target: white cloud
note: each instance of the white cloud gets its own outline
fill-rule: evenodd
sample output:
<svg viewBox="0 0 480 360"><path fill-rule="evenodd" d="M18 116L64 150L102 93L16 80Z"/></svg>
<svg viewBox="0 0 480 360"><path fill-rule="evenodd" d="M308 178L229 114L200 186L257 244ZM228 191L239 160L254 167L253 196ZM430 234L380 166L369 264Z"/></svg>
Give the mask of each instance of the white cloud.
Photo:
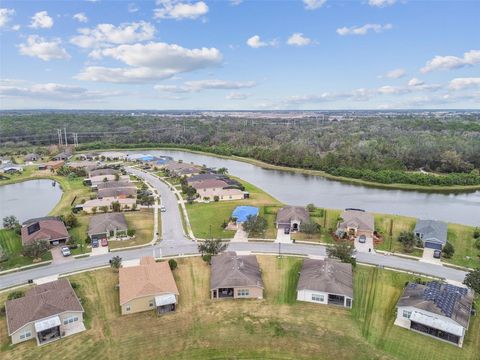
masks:
<svg viewBox="0 0 480 360"><path fill-rule="evenodd" d="M32 16L31 21L30 27L35 28L50 28L53 26L54 22L52 18L48 15L47 11L41 11L36 13Z"/></svg>
<svg viewBox="0 0 480 360"><path fill-rule="evenodd" d="M480 86L480 77L470 77L468 78L456 78L450 81L449 86L450 89L455 90L461 90L467 88L472 88Z"/></svg>
<svg viewBox="0 0 480 360"><path fill-rule="evenodd" d="M156 30L154 26L149 23L141 20L140 22L124 23L117 26L110 24L99 24L93 28L83 28L76 30L81 34L71 38L70 42L82 48L89 48L100 47L110 45L126 44L141 41L151 40L154 36Z"/></svg>
<svg viewBox="0 0 480 360"><path fill-rule="evenodd" d="M32 100L36 100L40 99L44 100L63 101L69 101L73 100L77 101L98 100L101 98L116 96L120 95L121 93L117 91L111 91L107 92L103 91L92 91L82 87L53 83L48 83L34 84L18 81L17 84L0 84L0 97L5 98L11 98L15 97L28 99Z"/></svg>
<svg viewBox="0 0 480 360"><path fill-rule="evenodd" d="M397 69L396 69L389 71L386 75L387 78L396 79L403 77L406 75L406 71L404 69L400 68L399 68Z"/></svg>
<svg viewBox="0 0 480 360"><path fill-rule="evenodd" d="M471 50L464 53L463 57L451 56L436 56L432 59L428 61L424 67L421 70L422 73L427 73L431 71L438 70L449 70L474 65L480 63L480 50Z"/></svg>
<svg viewBox="0 0 480 360"><path fill-rule="evenodd" d="M15 9L0 8L0 28L6 27L7 25L11 20L11 19L15 13Z"/></svg>
<svg viewBox="0 0 480 360"><path fill-rule="evenodd" d="M376 33L380 33L386 30L390 30L393 26L390 24L366 24L362 26L343 27L336 30L337 34L342 35L340 36L351 35L365 35L369 32L372 31Z"/></svg>
<svg viewBox="0 0 480 360"><path fill-rule="evenodd" d="M77 20L79 22L84 23L88 22L88 19L84 12L80 13L77 13L73 15L73 19Z"/></svg>
<svg viewBox="0 0 480 360"><path fill-rule="evenodd" d="M368 4L371 6L376 7L385 7L390 6L396 3L396 0L368 0Z"/></svg>
<svg viewBox="0 0 480 360"><path fill-rule="evenodd" d="M278 45L278 41L276 39L269 41L262 41L259 35L254 35L247 40L247 45L253 48L258 48L272 46L276 46Z"/></svg>
<svg viewBox="0 0 480 360"><path fill-rule="evenodd" d="M377 91L379 94L388 95L396 95L403 94L407 93L411 91L410 89L404 87L400 87L387 85L388 86L383 86L377 89Z"/></svg>
<svg viewBox="0 0 480 360"><path fill-rule="evenodd" d="M160 91L177 93L198 92L205 90L209 90L214 89L218 90L233 89L251 88L257 85L254 81L240 82L236 82L223 80L213 79L204 80L186 81L183 85L179 86L175 85L156 85L155 89Z"/></svg>
<svg viewBox="0 0 480 360"><path fill-rule="evenodd" d="M296 46L300 47L309 45L312 41L310 38L306 37L301 33L294 33L288 38L287 43L289 45Z"/></svg>
<svg viewBox="0 0 480 360"><path fill-rule="evenodd" d="M194 2L196 3L183 2L179 0L157 0L157 4L161 7L154 9L154 17L160 19L174 19L178 20L185 19L195 19L207 13L209 9L206 3L202 1Z"/></svg>
<svg viewBox="0 0 480 360"><path fill-rule="evenodd" d="M37 35L31 35L27 37L27 42L19 45L20 54L33 57L37 57L45 61L56 59L66 59L70 58L70 56L65 49L61 47L61 40L59 39L46 40L46 39Z"/></svg>
<svg viewBox="0 0 480 360"><path fill-rule="evenodd" d="M424 81L421 80L417 78L413 78L409 80L408 85L409 86L414 86L412 87L420 86L424 85Z"/></svg>
<svg viewBox="0 0 480 360"><path fill-rule="evenodd" d="M225 96L225 99L230 100L244 100L251 96L250 95L250 94L234 92L231 93Z"/></svg>
<svg viewBox="0 0 480 360"><path fill-rule="evenodd" d="M170 44L158 42L152 42L147 44L143 44L121 45L113 48L99 49L95 54L100 58L109 57L122 62L130 67L123 67L112 68L100 66L90 66L85 68L83 72L77 75L77 79L84 80L120 83L150 82L156 80L169 78L179 73L184 73L219 65L222 60L222 54L217 48L209 48L187 49L175 44Z"/></svg>
<svg viewBox="0 0 480 360"><path fill-rule="evenodd" d="M127 9L129 13L134 13L138 11L139 10L138 6L134 3L129 3Z"/></svg>
<svg viewBox="0 0 480 360"><path fill-rule="evenodd" d="M326 0L303 0L304 5L305 9L310 10L314 10L319 8L323 6L326 2Z"/></svg>
<svg viewBox="0 0 480 360"><path fill-rule="evenodd" d="M229 0L229 1L232 6L236 6L240 5L243 1L244 0Z"/></svg>

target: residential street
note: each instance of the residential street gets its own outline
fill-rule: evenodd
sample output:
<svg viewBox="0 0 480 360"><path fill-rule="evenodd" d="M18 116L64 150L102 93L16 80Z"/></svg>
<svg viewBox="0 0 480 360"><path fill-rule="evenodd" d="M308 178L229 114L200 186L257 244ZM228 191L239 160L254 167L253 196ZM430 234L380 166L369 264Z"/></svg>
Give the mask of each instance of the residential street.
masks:
<svg viewBox="0 0 480 360"><path fill-rule="evenodd" d="M162 225L162 242L158 245L135 249L114 252L107 254L77 259L73 261L45 266L29 270L20 271L0 276L0 289L6 288L25 283L29 280L59 274L63 274L108 265L108 261L117 254L124 260L132 260L146 255L167 256L197 254L197 245L192 241L185 238L183 230L181 217L176 198L167 185L153 176L137 169L127 168L134 174L148 181L161 195L162 203L168 210L161 213ZM439 265L394 256L359 252L356 257L358 262L381 266L448 279L462 283L466 273L463 271ZM240 243L229 243L228 250L236 251L249 251L258 253L326 256L326 247L318 245L294 244L282 244L270 242L244 242Z"/></svg>

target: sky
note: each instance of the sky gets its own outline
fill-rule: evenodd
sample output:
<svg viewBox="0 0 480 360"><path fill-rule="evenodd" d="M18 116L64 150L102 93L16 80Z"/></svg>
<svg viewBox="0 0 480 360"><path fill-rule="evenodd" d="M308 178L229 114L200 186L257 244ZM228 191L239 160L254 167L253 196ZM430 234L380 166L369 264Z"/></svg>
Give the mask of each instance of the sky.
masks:
<svg viewBox="0 0 480 360"><path fill-rule="evenodd" d="M120 0L46 1L2 0L0 4L0 109L113 109L274 110L409 109L480 109L480 1L353 0L349 1L319 0L250 1L246 0L191 0L124 1Z"/></svg>

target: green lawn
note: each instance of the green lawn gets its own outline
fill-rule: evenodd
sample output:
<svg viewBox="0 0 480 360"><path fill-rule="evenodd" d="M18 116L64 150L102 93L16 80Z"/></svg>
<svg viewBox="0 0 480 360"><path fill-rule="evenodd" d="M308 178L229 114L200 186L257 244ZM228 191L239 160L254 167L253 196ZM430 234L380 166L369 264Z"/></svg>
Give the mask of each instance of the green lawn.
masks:
<svg viewBox="0 0 480 360"><path fill-rule="evenodd" d="M21 237L13 230L0 229L0 246L8 255L8 260L0 263L0 271L7 270L15 267L29 265L33 263L33 259L26 257L22 255L22 246ZM48 252L42 257L41 261L51 260L52 258L51 254L52 253Z"/></svg>
<svg viewBox="0 0 480 360"><path fill-rule="evenodd" d="M132 211L124 213L129 229L136 229L135 238L131 240L117 241L110 241L109 244L110 249L115 249L119 248L132 246L143 245L148 243L152 241L153 236L154 220L153 209L142 209L138 211Z"/></svg>
<svg viewBox="0 0 480 360"><path fill-rule="evenodd" d="M347 360L394 359L417 360L460 359L471 360L478 359L478 346L480 342L480 321L474 317L463 349L393 326L394 307L406 281L412 277L406 274L358 266L355 272L355 297L353 310L295 301L295 289L302 258L278 258L274 256L258 256L265 287L265 300L236 300L210 301L209 296L210 267L199 258L178 259L178 268L173 272L180 294L177 312L157 317L153 311L121 316L118 301L118 274L110 269L98 270L71 276L70 280L77 284L77 292L87 313L86 318L87 331L41 347L32 341L9 347L5 317L0 317L0 357L6 360L15 359L150 359L154 358L183 359L324 359ZM7 293L0 293L0 304L5 301Z"/></svg>
<svg viewBox="0 0 480 360"><path fill-rule="evenodd" d="M87 246L86 242L88 227L91 215L84 214L76 215L79 223L79 225L69 230L70 235L72 240L74 240L78 247L77 249L73 249L72 252L73 255L78 255L83 253L87 253L91 251L91 248Z"/></svg>

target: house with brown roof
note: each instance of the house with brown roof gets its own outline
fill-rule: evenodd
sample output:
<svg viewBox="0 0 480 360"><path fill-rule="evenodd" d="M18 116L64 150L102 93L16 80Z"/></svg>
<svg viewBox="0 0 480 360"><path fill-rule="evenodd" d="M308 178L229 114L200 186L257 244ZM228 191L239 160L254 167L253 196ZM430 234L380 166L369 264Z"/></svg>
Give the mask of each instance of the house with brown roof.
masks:
<svg viewBox="0 0 480 360"><path fill-rule="evenodd" d="M135 206L136 202L136 198L121 198L117 199L111 198L103 198L101 199L96 199L88 200L81 204L76 205L74 210L75 212L82 211L89 213L100 212L102 207L107 207L108 211L112 211L112 203L117 202L120 204L120 210L130 210Z"/></svg>
<svg viewBox="0 0 480 360"><path fill-rule="evenodd" d="M133 183L129 181L110 181L106 182L103 182L96 185L96 190L115 188L132 188L136 189L136 185Z"/></svg>
<svg viewBox="0 0 480 360"><path fill-rule="evenodd" d="M45 217L41 218L36 218L25 221L22 225L21 231L22 245L29 245L36 241L44 240L49 242L52 245L57 245L60 243L66 243L70 237L63 221L56 217Z"/></svg>
<svg viewBox="0 0 480 360"><path fill-rule="evenodd" d="M230 298L234 299L243 298L263 299L263 295L264 285L260 268L255 255L238 256L235 252L226 252L212 257L211 268L211 282L210 291L211 299L221 299Z"/></svg>
<svg viewBox="0 0 480 360"><path fill-rule="evenodd" d="M93 215L90 219L88 231L87 233L91 240L111 239L115 240L125 238L127 237L128 227L124 214L115 212L113 213L106 213Z"/></svg>
<svg viewBox="0 0 480 360"><path fill-rule="evenodd" d="M142 257L138 266L126 267L119 268L119 283L121 314L123 315L152 310L155 309L158 315L159 314L175 311L178 300L179 293L171 270L167 261L157 262L153 257Z"/></svg>
<svg viewBox="0 0 480 360"><path fill-rule="evenodd" d="M304 207L296 206L286 206L282 208L277 212L276 225L277 229L284 228L289 228L293 231L299 231L302 223L307 222L310 218L308 211Z"/></svg>
<svg viewBox="0 0 480 360"><path fill-rule="evenodd" d="M457 346L462 347L467 330L468 330L474 298L474 293L470 289L449 284L444 284L437 281L432 281L424 284L408 283L400 299L397 304L397 316L394 324L401 327L414 331Z"/></svg>
<svg viewBox="0 0 480 360"><path fill-rule="evenodd" d="M46 162L45 164L40 164L39 166L39 170L56 170L63 166L65 162L63 160L55 161L51 160L53 161Z"/></svg>
<svg viewBox="0 0 480 360"><path fill-rule="evenodd" d="M5 305L8 333L11 338L12 344L16 344L25 341L36 339L38 345L42 345L80 332L85 330L83 319L84 310L70 283L67 279L63 278L55 281L36 286L28 290L23 297L7 301Z"/></svg>
<svg viewBox="0 0 480 360"><path fill-rule="evenodd" d="M374 219L373 215L363 210L357 209L347 209L340 215L341 219L337 226L337 235L341 235L346 234L349 236L358 237L363 235L368 238L373 238L374 228Z"/></svg>
<svg viewBox="0 0 480 360"><path fill-rule="evenodd" d="M136 198L137 192L136 188L128 187L125 187L121 188L109 188L99 189L97 193L97 198L101 199L104 198L111 198L118 199L123 198L121 199L130 198Z"/></svg>
<svg viewBox="0 0 480 360"><path fill-rule="evenodd" d="M304 260L297 287L297 300L322 304L334 305L352 308L353 292L353 284L352 265L349 263L342 263L332 259L326 258L325 260L309 259Z"/></svg>

